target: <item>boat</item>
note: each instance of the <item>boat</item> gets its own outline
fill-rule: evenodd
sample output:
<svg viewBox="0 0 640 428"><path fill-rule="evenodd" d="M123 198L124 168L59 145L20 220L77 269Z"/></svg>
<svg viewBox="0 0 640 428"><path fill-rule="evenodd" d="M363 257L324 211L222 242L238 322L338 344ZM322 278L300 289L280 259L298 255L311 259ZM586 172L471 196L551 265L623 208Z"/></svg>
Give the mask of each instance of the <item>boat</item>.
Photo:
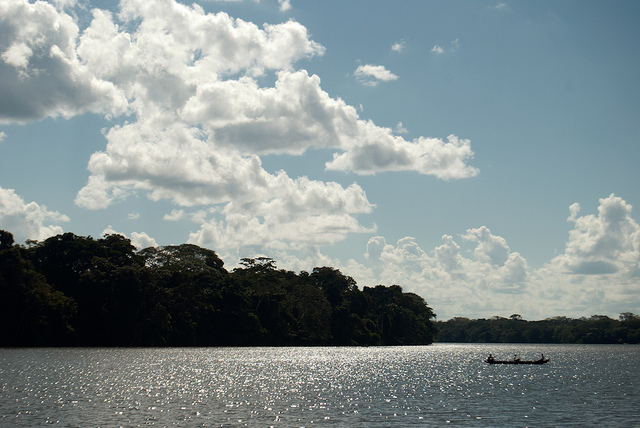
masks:
<svg viewBox="0 0 640 428"><path fill-rule="evenodd" d="M516 355L513 360L497 360L491 355L484 361L489 364L519 364L540 365L549 362L549 358L545 359L543 355L539 360L520 360Z"/></svg>

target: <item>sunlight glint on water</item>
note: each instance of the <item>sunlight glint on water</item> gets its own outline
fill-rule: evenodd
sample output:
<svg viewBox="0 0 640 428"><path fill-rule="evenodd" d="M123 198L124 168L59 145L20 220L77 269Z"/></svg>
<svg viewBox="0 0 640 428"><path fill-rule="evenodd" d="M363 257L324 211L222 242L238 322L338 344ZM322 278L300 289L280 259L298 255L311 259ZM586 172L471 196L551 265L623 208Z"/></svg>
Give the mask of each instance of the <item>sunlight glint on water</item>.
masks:
<svg viewBox="0 0 640 428"><path fill-rule="evenodd" d="M142 348L0 349L0 426L41 426L49 423L64 426L356 426L368 427L453 425L460 426L631 426L639 420L640 384L640 348L635 346L543 345L470 345L441 344L427 347L351 348ZM488 366L481 361L490 352L505 359L517 353L525 357L538 357L541 351L552 359L546 366Z"/></svg>

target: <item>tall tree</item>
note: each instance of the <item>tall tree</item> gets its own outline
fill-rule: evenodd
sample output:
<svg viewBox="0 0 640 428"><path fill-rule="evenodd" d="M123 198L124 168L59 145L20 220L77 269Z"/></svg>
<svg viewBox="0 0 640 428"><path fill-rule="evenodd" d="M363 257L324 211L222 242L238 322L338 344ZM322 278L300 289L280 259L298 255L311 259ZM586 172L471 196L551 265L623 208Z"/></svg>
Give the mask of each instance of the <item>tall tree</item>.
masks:
<svg viewBox="0 0 640 428"><path fill-rule="evenodd" d="M68 344L73 340L73 331L71 323L76 311L75 302L60 292L53 289L47 282L44 276L37 272L29 262L23 258L21 248L9 245L13 242L13 236L8 232L0 230L0 236L3 243L0 249L0 346L49 345L57 345Z"/></svg>

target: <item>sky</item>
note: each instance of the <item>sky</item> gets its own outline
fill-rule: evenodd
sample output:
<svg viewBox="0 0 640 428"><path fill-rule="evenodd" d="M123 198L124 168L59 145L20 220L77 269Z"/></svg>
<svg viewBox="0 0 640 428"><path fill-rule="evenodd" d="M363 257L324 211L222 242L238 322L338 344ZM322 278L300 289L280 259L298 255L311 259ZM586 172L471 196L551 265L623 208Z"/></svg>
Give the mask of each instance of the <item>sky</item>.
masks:
<svg viewBox="0 0 640 428"><path fill-rule="evenodd" d="M281 270L308 271L329 265L354 278L359 287L396 284L425 298L441 321L458 316L476 318L519 314L526 319L640 313L640 53L639 1L407 1L197 0L46 1L0 0L0 229L9 230L19 244L66 232L96 237L118 232L139 248L190 243L215 250L230 271L245 257L270 256Z"/></svg>

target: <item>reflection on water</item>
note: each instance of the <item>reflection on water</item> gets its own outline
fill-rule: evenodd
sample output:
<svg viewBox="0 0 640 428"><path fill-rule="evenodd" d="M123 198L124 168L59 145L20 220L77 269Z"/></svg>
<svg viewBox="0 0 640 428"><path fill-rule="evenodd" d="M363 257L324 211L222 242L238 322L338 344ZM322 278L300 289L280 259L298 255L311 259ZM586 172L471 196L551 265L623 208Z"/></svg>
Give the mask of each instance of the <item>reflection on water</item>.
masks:
<svg viewBox="0 0 640 428"><path fill-rule="evenodd" d="M43 426L48 423L63 426L264 426L294 427L322 425L374 427L455 425L460 426L633 426L640 418L640 348L636 346L580 345L477 345L440 344L426 347L316 348L88 348L0 349L0 426ZM552 360L545 366L496 366L481 361L490 352L500 358L509 358L516 352L524 359L537 358L541 351Z"/></svg>

